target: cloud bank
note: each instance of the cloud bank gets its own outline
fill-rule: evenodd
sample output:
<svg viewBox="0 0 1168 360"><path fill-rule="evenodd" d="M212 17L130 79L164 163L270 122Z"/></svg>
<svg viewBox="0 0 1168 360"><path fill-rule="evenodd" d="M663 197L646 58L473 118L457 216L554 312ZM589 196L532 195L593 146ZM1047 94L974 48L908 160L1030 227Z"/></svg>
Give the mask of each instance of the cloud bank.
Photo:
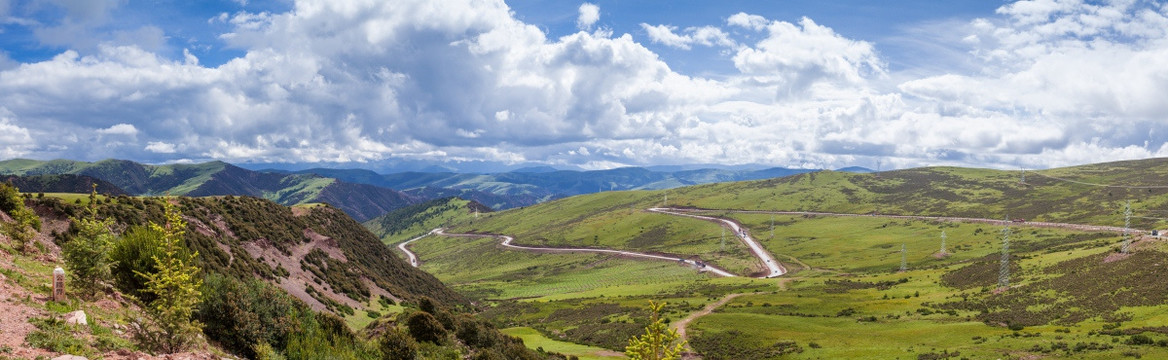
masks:
<svg viewBox="0 0 1168 360"><path fill-rule="evenodd" d="M1168 105L1168 6L1147 2L1018 1L999 8L996 14L951 29L964 40L958 45L981 69L909 78L888 68L877 43L848 38L808 17L791 22L743 13L729 14L723 23L681 29L669 24L641 24L642 34L615 34L605 29L593 31L601 10L588 2L578 7L579 32L552 39L536 25L523 22L501 1L421 0L377 2L298 0L288 13L226 13L207 20L232 27L219 37L246 54L217 67L203 66L189 51L179 60L158 53L160 35L143 25L141 34L99 34L46 61L1 67L0 76L0 157L101 159L111 157L156 161L216 159L237 162L370 162L388 159L523 162L590 167L687 163L760 164L819 168L882 163L900 167L933 164L1040 167L1167 155ZM720 51L734 71L715 78L680 74L649 47L653 45L684 51ZM47 42L57 27L97 30L115 2L61 2L66 10L59 24L43 25Z"/></svg>

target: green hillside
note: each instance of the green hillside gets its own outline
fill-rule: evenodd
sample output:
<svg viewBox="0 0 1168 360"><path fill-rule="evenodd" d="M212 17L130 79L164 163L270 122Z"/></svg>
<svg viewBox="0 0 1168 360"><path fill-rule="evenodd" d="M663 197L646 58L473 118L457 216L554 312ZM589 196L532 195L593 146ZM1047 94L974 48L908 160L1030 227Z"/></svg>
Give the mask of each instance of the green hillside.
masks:
<svg viewBox="0 0 1168 360"><path fill-rule="evenodd" d="M464 221L472 221L477 217L476 212L483 214L491 212L490 208L472 201L455 198L443 198L401 208L365 222L366 227L386 244L396 244L428 233L433 229L447 226Z"/></svg>
<svg viewBox="0 0 1168 360"><path fill-rule="evenodd" d="M1160 330L1168 318L1167 289L1158 278L1168 262L1168 245L1150 237L1136 241L1130 254L1120 254L1120 234L1012 223L1009 290L997 289L1003 227L985 223L884 217L888 214L1025 220L1123 226L1123 204L1131 200L1135 229L1168 228L1160 214L1168 197L1168 167L1163 158L1026 172L1024 184L1021 172L940 167L862 174L825 171L765 180L701 185L661 191L623 191L577 196L492 214L451 226L450 233L489 233L513 235L517 244L553 247L589 247L665 253L700 258L745 275L752 258L733 236L723 247L720 228L714 223L643 211L668 201L670 206L714 209L700 213L740 222L792 272L776 280L679 276L693 270L666 261L639 261L592 254L550 254L504 248L491 238L430 237L412 244L423 268L465 295L494 305L487 315L514 326L530 327L551 338L619 350L621 329L633 329L637 313L649 299L669 302L666 318L676 321L728 295L734 299L688 324L691 348L708 359L831 358L1099 358L1168 356L1168 333ZM744 213L736 210L813 211L876 215L854 217ZM946 234L946 255L939 254L942 231ZM903 257L908 272L898 272Z"/></svg>
<svg viewBox="0 0 1168 360"><path fill-rule="evenodd" d="M371 233L336 208L321 204L289 208L258 197L162 197L99 196L92 202L98 218L111 220L113 275L97 275L95 292L83 293L81 283L67 277L67 301L50 301L48 282L54 267L63 267L69 275L80 269L77 258L64 255L61 249L84 239L72 218L86 216L87 207L54 196L34 197L3 191L0 236L0 286L13 301L0 302L0 313L4 314L3 358L22 358L34 353L39 358L69 354L90 358L153 357L181 351L183 356L198 358L370 359L398 357L407 347L422 359L497 358L540 360L568 360L563 354L526 349L520 339L504 335L493 324L475 316L472 304L433 277L401 261ZM199 323L183 346L162 340L164 335L138 336L134 329L153 329L165 326L141 319L163 303L145 288L147 274L162 274L157 245L151 245L163 234L140 226L163 221L164 204L170 202L181 215L179 253L192 254L196 272L166 280L174 284L203 284L191 292L198 299L180 320ZM31 244L15 241L8 214L23 214L27 205L40 221L32 230ZM70 325L63 320L76 310L84 311L88 324ZM424 332L416 329L419 319L429 325Z"/></svg>

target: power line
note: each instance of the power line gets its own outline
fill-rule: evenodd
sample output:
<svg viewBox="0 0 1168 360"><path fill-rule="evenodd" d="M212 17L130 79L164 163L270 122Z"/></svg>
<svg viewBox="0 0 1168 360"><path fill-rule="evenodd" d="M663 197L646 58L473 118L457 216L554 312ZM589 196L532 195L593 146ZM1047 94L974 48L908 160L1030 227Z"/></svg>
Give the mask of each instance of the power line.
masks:
<svg viewBox="0 0 1168 360"><path fill-rule="evenodd" d="M1168 189L1168 186L1137 186L1117 185L1094 183L1085 182L1081 181L1066 179L1040 173L1041 172L1031 172L1034 174L1044 177L1060 181L1072 183L1089 186L1112 188L1135 189Z"/></svg>

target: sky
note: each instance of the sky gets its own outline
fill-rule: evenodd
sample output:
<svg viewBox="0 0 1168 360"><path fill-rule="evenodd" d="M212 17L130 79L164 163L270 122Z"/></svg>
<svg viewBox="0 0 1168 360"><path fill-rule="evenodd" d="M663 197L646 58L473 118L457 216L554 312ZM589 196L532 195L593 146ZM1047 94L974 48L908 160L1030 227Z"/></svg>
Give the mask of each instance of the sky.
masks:
<svg viewBox="0 0 1168 360"><path fill-rule="evenodd" d="M857 166L892 168L944 165L1002 168L1045 168L1168 155L1168 4L1141 0L914 1L728 1L396 0L0 0L0 158L100 160L114 158L156 163L220 160L236 163L385 169L400 164L548 165L563 168L602 169L626 166L707 164L826 168Z"/></svg>

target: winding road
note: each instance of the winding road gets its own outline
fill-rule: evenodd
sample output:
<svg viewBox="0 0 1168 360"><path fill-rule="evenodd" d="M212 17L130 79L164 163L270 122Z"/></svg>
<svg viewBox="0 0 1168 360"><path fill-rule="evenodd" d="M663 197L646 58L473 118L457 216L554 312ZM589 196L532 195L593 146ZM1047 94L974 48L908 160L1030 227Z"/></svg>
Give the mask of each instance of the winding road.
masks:
<svg viewBox="0 0 1168 360"><path fill-rule="evenodd" d="M751 251L770 272L766 275L762 277L766 278L772 278L786 274L787 270L751 237L748 231L737 223L731 220L683 213L671 208L651 208L647 211L664 214L694 218L719 223L728 228L749 247Z"/></svg>
<svg viewBox="0 0 1168 360"><path fill-rule="evenodd" d="M735 277L736 275L718 267L707 264L702 265L695 261L680 258L676 256L668 256L618 250L604 249L580 248L536 247L511 244L515 238L504 235L478 234L451 234L445 233L443 228L433 229L428 235L433 234L454 237L465 237L482 238L491 237L501 239L501 245L514 249L538 252L552 252L575 253L585 252L609 254L628 257L672 261L693 266L700 266L702 271L708 271L716 275L724 277ZM410 259L412 265L417 267L417 257L404 246L408 243L426 236L422 236L397 245Z"/></svg>
<svg viewBox="0 0 1168 360"><path fill-rule="evenodd" d="M440 233L441 229L433 229L428 233L406 241L401 243L397 246L402 252L406 254L409 260L410 264L414 267L418 267L418 260L417 256L406 248L407 245L413 242L434 234Z"/></svg>

